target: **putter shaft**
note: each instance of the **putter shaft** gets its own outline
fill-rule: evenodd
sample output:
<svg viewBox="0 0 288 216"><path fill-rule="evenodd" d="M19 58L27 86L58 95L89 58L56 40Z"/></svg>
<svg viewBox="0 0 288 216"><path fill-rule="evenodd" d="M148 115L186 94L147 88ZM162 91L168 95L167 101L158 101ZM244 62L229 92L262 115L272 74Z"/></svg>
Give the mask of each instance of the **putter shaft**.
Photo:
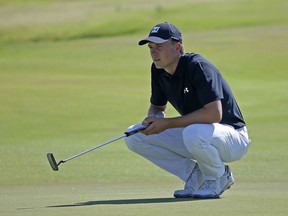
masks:
<svg viewBox="0 0 288 216"><path fill-rule="evenodd" d="M92 148L86 150L77 154L66 159L59 162L58 165L61 163L64 163L75 158L87 153L103 146L115 141L123 138L127 136L128 135L124 134L120 136L106 142Z"/></svg>
<svg viewBox="0 0 288 216"><path fill-rule="evenodd" d="M110 140L103 143L99 145L86 150L68 158L64 160L62 160L57 163L52 153L51 152L47 153L47 157L52 169L55 171L58 171L58 166L62 163L64 163L68 161L78 157L89 152L101 147L117 140L121 139L125 137L127 137L144 130L148 127L143 125L135 129L128 131L127 131L122 135Z"/></svg>

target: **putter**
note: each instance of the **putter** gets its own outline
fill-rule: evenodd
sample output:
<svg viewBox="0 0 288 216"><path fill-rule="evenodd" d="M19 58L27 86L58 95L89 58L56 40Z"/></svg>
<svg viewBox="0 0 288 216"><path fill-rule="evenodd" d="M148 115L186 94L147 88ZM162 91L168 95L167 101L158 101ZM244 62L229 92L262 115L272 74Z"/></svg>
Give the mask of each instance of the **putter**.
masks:
<svg viewBox="0 0 288 216"><path fill-rule="evenodd" d="M141 131L145 130L147 127L148 126L141 125L140 127L130 131L127 131L122 135L110 140L99 145L86 150L68 158L64 160L61 160L57 163L54 156L52 152L47 153L47 158L51 167L54 171L58 171L59 169L59 165L73 159L78 157L89 152L101 147L108 144L123 138L126 137L130 136Z"/></svg>

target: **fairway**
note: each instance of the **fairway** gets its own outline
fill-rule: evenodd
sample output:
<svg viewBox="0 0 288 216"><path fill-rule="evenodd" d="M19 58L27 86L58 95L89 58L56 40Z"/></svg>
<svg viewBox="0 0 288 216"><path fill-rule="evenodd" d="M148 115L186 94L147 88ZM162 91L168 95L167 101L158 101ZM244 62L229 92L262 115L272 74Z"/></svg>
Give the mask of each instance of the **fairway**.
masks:
<svg viewBox="0 0 288 216"><path fill-rule="evenodd" d="M19 0L8 1L0 0L0 211L0 216L93 215L234 215L286 215L288 211L288 155L287 136L288 120L288 63L288 28L287 1L283 0L214 0L202 1L194 0L177 2L168 0L162 3L153 1L112 0L82 1L30 0L24 3ZM249 152L243 160L230 164L236 181L232 188L224 193L221 199L208 200L186 199L173 199L173 191L184 187L182 182L129 151L122 139L61 165L58 172L52 170L46 158L46 152L53 152L57 162L123 134L128 126L142 121L146 116L150 94L150 60L148 47L137 46L137 41L145 36L153 25L163 21L172 22L182 30L185 51L200 53L215 64L230 84L245 118L252 142ZM177 116L172 107L168 107L168 116Z"/></svg>

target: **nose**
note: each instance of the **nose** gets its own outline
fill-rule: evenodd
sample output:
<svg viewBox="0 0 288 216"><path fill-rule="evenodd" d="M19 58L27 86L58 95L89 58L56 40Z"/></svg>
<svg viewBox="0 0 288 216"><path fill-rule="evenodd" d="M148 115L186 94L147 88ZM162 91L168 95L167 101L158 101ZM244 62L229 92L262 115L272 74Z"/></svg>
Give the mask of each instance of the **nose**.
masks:
<svg viewBox="0 0 288 216"><path fill-rule="evenodd" d="M151 48L150 50L150 54L153 56L158 54L158 52L156 48Z"/></svg>

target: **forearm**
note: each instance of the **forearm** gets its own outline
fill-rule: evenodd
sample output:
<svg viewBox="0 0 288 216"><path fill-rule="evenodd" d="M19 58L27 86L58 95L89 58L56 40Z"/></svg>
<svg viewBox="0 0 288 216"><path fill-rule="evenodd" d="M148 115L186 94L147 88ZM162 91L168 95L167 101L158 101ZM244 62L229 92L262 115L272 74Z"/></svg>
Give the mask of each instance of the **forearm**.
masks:
<svg viewBox="0 0 288 216"><path fill-rule="evenodd" d="M220 101L216 101L209 104L208 104L202 108L191 113L186 115L172 118L167 118L168 127L170 128L181 127L185 127L192 124L208 124L217 123L221 121L222 117L222 106Z"/></svg>
<svg viewBox="0 0 288 216"><path fill-rule="evenodd" d="M210 124L220 122L222 117L222 106L220 100L218 101L212 102L206 105L202 108L189 114L182 116L171 118L164 118L165 111L164 107L150 107L149 112L152 116L145 118L142 124L150 126L142 132L147 135L159 133L169 128L176 128L185 127L192 124ZM163 117L156 117L157 113L162 115Z"/></svg>
<svg viewBox="0 0 288 216"><path fill-rule="evenodd" d="M171 118L167 118L168 127L170 128L185 127L192 124L209 124L216 123L220 121L220 119L214 118L214 116L207 113L205 110L201 109L194 112L184 116L182 116Z"/></svg>

